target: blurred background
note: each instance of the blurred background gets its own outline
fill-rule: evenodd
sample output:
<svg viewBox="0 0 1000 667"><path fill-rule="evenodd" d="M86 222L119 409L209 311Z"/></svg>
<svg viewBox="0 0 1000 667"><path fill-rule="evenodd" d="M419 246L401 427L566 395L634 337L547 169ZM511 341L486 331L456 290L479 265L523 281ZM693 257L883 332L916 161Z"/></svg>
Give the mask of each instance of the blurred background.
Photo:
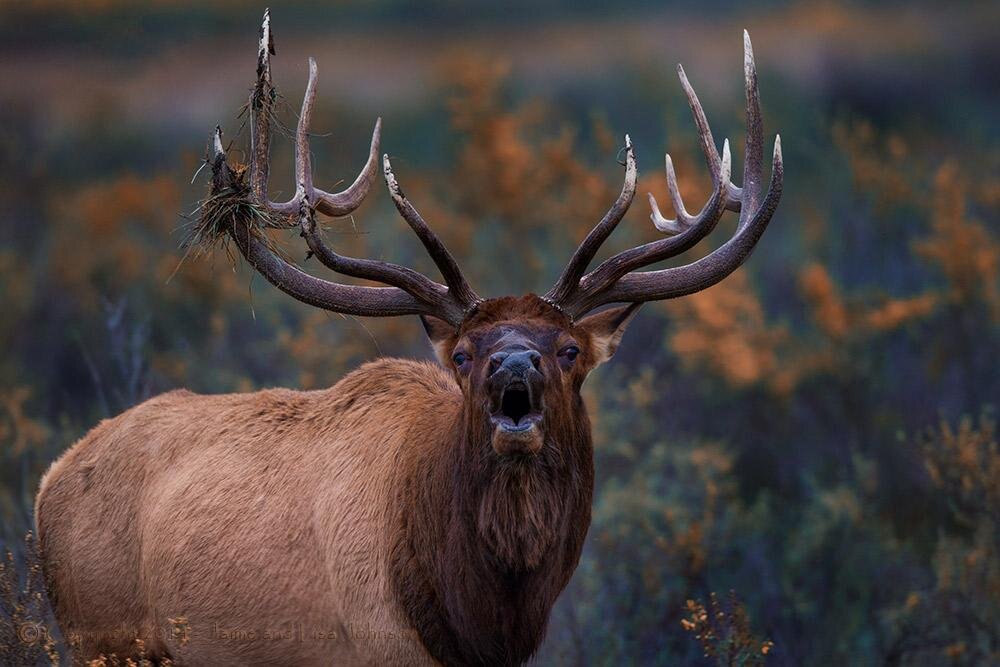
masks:
<svg viewBox="0 0 1000 667"><path fill-rule="evenodd" d="M710 186L674 66L682 61L720 141L729 136L742 166L742 28L754 39L768 145L780 129L787 169L779 211L750 261L722 284L685 299L648 305L632 326L616 358L587 382L586 398L594 414L598 484L593 523L581 565L556 608L536 664L981 665L1000 661L1000 461L995 430L1000 345L999 6L995 3L710 1L602 3L369 0L359 3L294 1L272 9L281 122L291 129L305 84L307 56L317 58L320 77L312 146L317 184L328 190L353 179L365 158L373 121L384 118L383 146L410 198L454 252L480 294L547 290L577 244L617 196L623 174L616 157L627 131L637 146L640 194L604 254L656 237L643 194L653 192L669 216L662 155L670 149L689 209L699 208ZM7 622L25 608L32 570L21 566L37 481L51 461L97 422L162 391L232 392L279 385L306 389L328 386L355 365L385 354L431 358L418 319L360 320L313 310L281 294L222 250L201 254L184 246L210 170L200 170L209 133L219 122L237 147L247 146L242 108L255 75L257 31L264 6L234 1L24 1L0 3L0 513L11 562L5 565ZM380 187L352 218L325 220L327 241L345 253L394 260L432 274L434 269ZM272 147L272 195L291 192L292 144L285 130ZM308 270L322 274L294 233L274 239ZM730 220L682 260L703 255L733 231Z"/></svg>

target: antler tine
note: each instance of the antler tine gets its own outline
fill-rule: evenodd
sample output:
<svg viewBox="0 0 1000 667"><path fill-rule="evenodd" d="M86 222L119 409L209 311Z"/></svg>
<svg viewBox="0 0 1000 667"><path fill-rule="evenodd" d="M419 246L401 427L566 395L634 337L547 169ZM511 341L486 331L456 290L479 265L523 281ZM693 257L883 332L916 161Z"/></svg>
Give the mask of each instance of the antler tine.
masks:
<svg viewBox="0 0 1000 667"><path fill-rule="evenodd" d="M752 46L748 31L744 29L744 63L746 102L746 133L744 167L744 180L740 195L741 204L738 230L744 229L758 208L760 202L763 173L763 124L761 114L758 81ZM776 151L780 152L780 141L776 140Z"/></svg>
<svg viewBox="0 0 1000 667"><path fill-rule="evenodd" d="M702 106L682 66L678 63L677 70L680 81L699 132L700 144L714 182L719 175L719 155L716 148L710 127ZM740 189L730 182L727 186L727 209L739 211Z"/></svg>
<svg viewBox="0 0 1000 667"><path fill-rule="evenodd" d="M554 287L542 297L547 301L558 306L572 294L591 261L601 246L622 220L634 198L637 180L637 166L633 147L630 137L625 134L626 168L623 186L620 195L602 219L585 238L571 258Z"/></svg>
<svg viewBox="0 0 1000 667"><path fill-rule="evenodd" d="M574 318L602 304L620 301L638 302L681 296L714 284L737 268L747 257L769 221L780 197L783 172L780 148L780 138L776 138L774 166L768 193L761 202L763 134L756 70L749 35L744 30L744 67L746 87L747 138L744 168L745 180L742 189L731 182L731 160L728 139L724 143L723 154L720 160L704 111L682 67L678 65L678 74L698 130L700 144L713 180L713 194L699 213L693 216L685 209L670 156L664 158L668 190L677 218L672 220L662 215L654 197L650 193L651 219L657 230L674 236L624 251L607 260L562 293L562 298L555 303ZM649 272L633 273L638 269L685 252L712 231L726 209L741 213L735 236L710 255L688 266Z"/></svg>
<svg viewBox="0 0 1000 667"><path fill-rule="evenodd" d="M265 9L260 32L257 65L257 79L251 93L249 102L251 114L251 138L250 187L257 202L267 202L267 187L269 175L270 124L275 97L275 92L271 81L270 56L275 52L270 27L270 18L269 9Z"/></svg>
<svg viewBox="0 0 1000 667"><path fill-rule="evenodd" d="M297 126L295 138L295 167L296 191L292 201L309 205L314 204L311 158L309 139L309 131L316 92L318 69L315 59L311 57L308 60L309 75Z"/></svg>
<svg viewBox="0 0 1000 667"><path fill-rule="evenodd" d="M295 199L307 198L312 206L324 214L335 217L345 216L359 207L370 190L376 176L381 133L381 118L377 119L374 128L368 157L365 165L353 183L346 189L338 193L328 193L314 186L312 181L309 139L309 131L318 78L318 69L315 59L310 57L308 61L309 65L309 77L296 134L296 168L297 190Z"/></svg>
<svg viewBox="0 0 1000 667"><path fill-rule="evenodd" d="M709 123L697 95L690 82L682 65L678 63L677 68L678 76L693 116L698 132L700 145L706 160L707 165L715 181L719 176L720 160Z"/></svg>
<svg viewBox="0 0 1000 667"><path fill-rule="evenodd" d="M721 175L722 167L711 129L701 103L682 66L678 63L677 70L678 76L688 102L698 132L699 142L715 188L723 183L725 187L725 207L738 212L741 194L739 188ZM651 210L651 219L658 230L664 233L675 234L683 232L686 228L696 225L707 212L714 210L714 201L710 200L698 215L692 216L685 210L678 186L672 160L668 153L665 157L665 167L668 189L672 204L678 217L674 220L667 219L661 214L653 194L648 194Z"/></svg>
<svg viewBox="0 0 1000 667"><path fill-rule="evenodd" d="M697 237L695 243L712 230L728 204L728 186L730 186L731 158L729 140L725 139L722 159L713 170L713 194L699 213L693 216L686 212L681 196L670 156L666 155L666 179L672 204L678 217L674 219L667 219L661 213L652 192L648 194L651 210L650 219L659 231L669 234L683 234L698 227L698 232L690 234ZM667 244L661 241L648 244L650 250L657 248L655 256L664 259L677 253L666 256L661 255Z"/></svg>
<svg viewBox="0 0 1000 667"><path fill-rule="evenodd" d="M471 308L481 300L468 284L454 258L437 236L404 194L391 168L389 157L386 153L383 157L383 168L386 184L397 210L418 237L441 273L453 298Z"/></svg>
<svg viewBox="0 0 1000 667"><path fill-rule="evenodd" d="M449 307L450 299L446 288L430 280L418 272L406 267L392 263L361 258L350 257L338 254L322 241L313 215L303 215L300 219L301 234L305 239L310 251L329 269L346 276L375 281L398 287L412 294L422 301L439 307L445 310L454 310L454 317L464 313L464 308L453 309Z"/></svg>
<svg viewBox="0 0 1000 667"><path fill-rule="evenodd" d="M650 218L657 230L667 234L678 234L697 224L714 210L715 199L710 199L700 213L692 217L685 209L670 156L665 155L665 168L668 190L672 205L677 215L677 219L668 219L663 216L652 193L647 194L651 210ZM719 196L723 198L727 195L726 189L729 184L729 177L728 172L723 176L724 165L713 163L712 174L713 183L716 190L721 189ZM724 154L729 152L728 138L724 147Z"/></svg>
<svg viewBox="0 0 1000 667"><path fill-rule="evenodd" d="M267 168L258 169L265 179L260 186L262 192L254 190L254 194L273 212L283 216L297 216L301 202L308 200L311 207L325 214L335 217L346 216L359 207L368 193L375 179L381 134L381 118L377 119L374 128L368 157L365 165L350 187L338 193L328 193L313 185L309 134L318 78L318 69L315 59L308 58L309 75L296 131L295 148L295 166L296 188L294 196L286 202L276 203L265 198ZM256 125L255 130L263 132L263 139L257 143L266 148L270 118L269 113ZM270 86L269 73L269 64L264 69L258 68L258 87ZM253 152L255 157L262 151L266 160L266 150ZM268 76L267 81L262 83L261 76ZM263 58L269 63L269 59L264 51Z"/></svg>
<svg viewBox="0 0 1000 667"><path fill-rule="evenodd" d="M665 154L665 169L669 194L671 199L672 205L677 215L677 219L667 219L661 213L653 193L647 193L647 195L651 210L650 218L656 228L663 233L674 234L683 232L691 223L692 218L687 212L677 185L675 173L670 155Z"/></svg>
<svg viewBox="0 0 1000 667"><path fill-rule="evenodd" d="M381 127L381 117L376 120L373 131L368 158L365 165L352 184L344 190L338 193L328 193L318 188L314 188L317 210L332 217L339 217L347 215L358 208L369 192L376 179L378 171L378 157L380 149Z"/></svg>
<svg viewBox="0 0 1000 667"><path fill-rule="evenodd" d="M276 96L271 76L270 56L275 53L269 10L265 10L260 31L257 65L257 79L251 93L249 103L251 111L251 142L250 187L256 201L287 221L286 227L296 224L300 202L307 197L314 208L327 215L335 217L347 215L359 207L374 182L377 171L382 119L377 120L374 129L368 159L354 182L340 193L329 193L312 185L308 135L317 81L317 67L314 59L309 58L309 77L296 134L296 193L289 201L273 202L268 198L269 160L271 119Z"/></svg>
<svg viewBox="0 0 1000 667"><path fill-rule="evenodd" d="M285 207L306 199L314 208L327 215L338 217L347 215L359 207L368 193L377 173L377 162L381 133L381 118L377 119L374 128L368 158L365 165L351 186L339 193L328 193L314 186L312 177L309 135L318 79L318 69L315 59L310 57L308 61L309 69L309 76L296 131L295 151L296 193L291 201L276 206Z"/></svg>

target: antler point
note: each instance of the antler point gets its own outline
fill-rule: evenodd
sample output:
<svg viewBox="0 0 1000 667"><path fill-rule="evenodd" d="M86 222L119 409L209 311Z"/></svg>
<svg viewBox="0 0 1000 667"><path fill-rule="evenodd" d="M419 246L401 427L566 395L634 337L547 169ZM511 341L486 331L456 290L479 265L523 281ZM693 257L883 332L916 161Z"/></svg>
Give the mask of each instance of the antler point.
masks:
<svg viewBox="0 0 1000 667"><path fill-rule="evenodd" d="M221 125L217 125L213 134L213 147L216 155L224 154L224 148L222 144L222 140L223 132Z"/></svg>
<svg viewBox="0 0 1000 667"><path fill-rule="evenodd" d="M753 48L750 39L748 31L744 29L744 64L746 73L748 77L755 71L755 66Z"/></svg>
<svg viewBox="0 0 1000 667"><path fill-rule="evenodd" d="M273 37L270 31L270 22L269 7L264 12L259 33L260 33L260 41L258 49L258 66L267 69L269 62L269 56L274 52L273 41ZM258 72L259 77L263 72Z"/></svg>

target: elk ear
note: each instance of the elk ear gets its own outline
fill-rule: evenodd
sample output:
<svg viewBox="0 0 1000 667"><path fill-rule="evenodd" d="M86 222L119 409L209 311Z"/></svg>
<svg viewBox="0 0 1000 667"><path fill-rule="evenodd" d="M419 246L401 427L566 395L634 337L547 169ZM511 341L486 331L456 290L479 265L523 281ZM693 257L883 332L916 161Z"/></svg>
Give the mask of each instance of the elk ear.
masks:
<svg viewBox="0 0 1000 667"><path fill-rule="evenodd" d="M641 302L612 308L588 316L579 322L577 326L587 331L591 336L595 358L593 363L594 367L610 359L614 354L628 325L631 321L642 304Z"/></svg>
<svg viewBox="0 0 1000 667"><path fill-rule="evenodd" d="M457 329L444 320L430 315L420 315L420 319L437 357L440 363L447 368L450 366L450 344L457 332Z"/></svg>

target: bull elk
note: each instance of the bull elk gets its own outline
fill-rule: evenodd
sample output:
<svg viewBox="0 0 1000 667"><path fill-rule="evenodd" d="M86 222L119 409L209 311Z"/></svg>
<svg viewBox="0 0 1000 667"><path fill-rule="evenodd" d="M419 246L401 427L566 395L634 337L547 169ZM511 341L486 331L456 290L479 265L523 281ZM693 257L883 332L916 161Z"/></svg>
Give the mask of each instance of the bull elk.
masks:
<svg viewBox="0 0 1000 667"><path fill-rule="evenodd" d="M625 178L619 198L581 243L547 294L482 299L472 290L455 260L401 190L386 155L381 164L392 201L440 270L444 285L401 265L340 255L322 239L315 213L343 217L358 207L373 185L378 167L380 121L375 124L368 161L355 181L342 192L328 193L313 185L308 134L318 80L313 59L295 136L295 195L279 204L268 199L270 123L275 97L269 66L274 44L265 12L251 104L249 169L230 166L218 127L211 143L211 195L236 201L223 229L249 264L277 288L307 304L338 313L376 317L419 314L441 365L392 358L367 363L324 391L273 390L203 397L183 390L163 394L95 427L50 467L37 494L36 517L46 577L59 625L76 640L80 655L134 655L133 636L143 639L147 655L198 665L427 664L519 664L531 657L543 639L550 610L575 569L590 524L594 474L590 423L579 390L589 372L612 356L641 303L689 295L721 281L746 260L772 218L782 190L781 140L776 136L770 184L763 190L763 131L752 47L744 32L746 135L743 186L732 184L729 141L719 153L701 105L682 68L678 69L714 187L699 214L686 212L669 155L665 174L676 219L666 219L651 195L652 222L665 237L621 252L587 271L599 248L623 218L635 194L637 171L632 143L625 137ZM384 286L341 284L307 274L272 251L249 211L263 211L275 225L299 229L313 255L333 272ZM657 270L639 270L688 250L711 232L727 209L740 215L734 235L710 254L690 264ZM164 631L168 619L184 618L184 637Z"/></svg>

